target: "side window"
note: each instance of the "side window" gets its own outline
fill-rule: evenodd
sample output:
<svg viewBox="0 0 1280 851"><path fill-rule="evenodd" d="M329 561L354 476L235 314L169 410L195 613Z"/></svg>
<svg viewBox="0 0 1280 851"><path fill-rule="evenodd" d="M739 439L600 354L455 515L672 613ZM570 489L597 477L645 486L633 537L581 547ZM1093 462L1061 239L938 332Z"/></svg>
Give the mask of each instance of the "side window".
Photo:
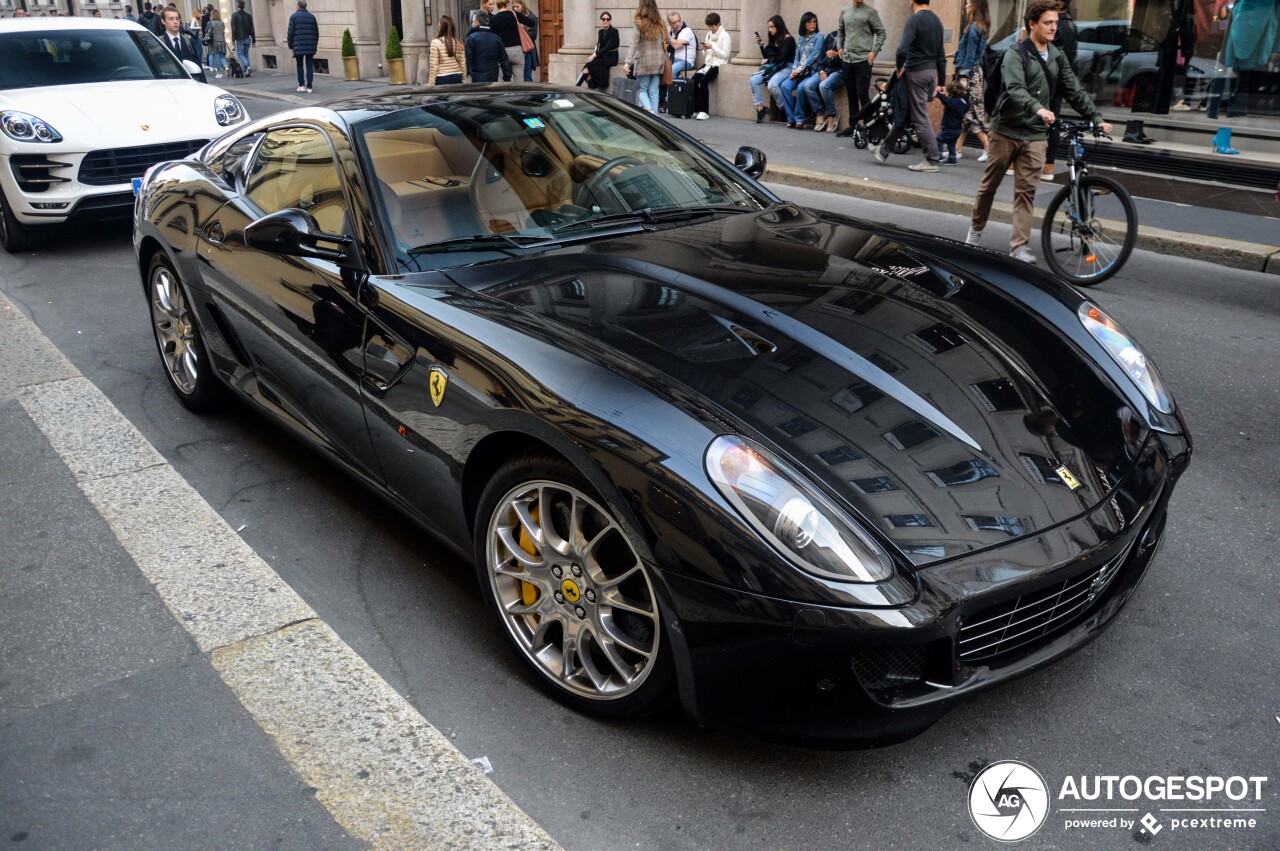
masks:
<svg viewBox="0 0 1280 851"><path fill-rule="evenodd" d="M292 208L304 210L314 216L321 230L342 233L346 211L340 176L328 140L322 131L309 127L288 127L269 131L246 178L245 197L266 214Z"/></svg>

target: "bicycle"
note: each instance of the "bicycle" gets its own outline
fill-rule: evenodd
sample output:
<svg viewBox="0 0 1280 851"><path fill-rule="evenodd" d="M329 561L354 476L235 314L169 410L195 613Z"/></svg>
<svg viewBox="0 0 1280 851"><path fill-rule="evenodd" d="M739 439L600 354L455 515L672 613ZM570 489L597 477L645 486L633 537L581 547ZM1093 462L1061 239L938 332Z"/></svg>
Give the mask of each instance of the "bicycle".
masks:
<svg viewBox="0 0 1280 851"><path fill-rule="evenodd" d="M1112 277L1126 262L1135 245L1138 227L1137 213L1130 195L1121 184L1109 178L1090 174L1081 137L1087 132L1100 139L1103 135L1100 127L1086 123L1059 120L1058 125L1067 138L1067 184L1050 202L1041 227L1042 253L1048 266L1060 277L1072 284L1088 287Z"/></svg>

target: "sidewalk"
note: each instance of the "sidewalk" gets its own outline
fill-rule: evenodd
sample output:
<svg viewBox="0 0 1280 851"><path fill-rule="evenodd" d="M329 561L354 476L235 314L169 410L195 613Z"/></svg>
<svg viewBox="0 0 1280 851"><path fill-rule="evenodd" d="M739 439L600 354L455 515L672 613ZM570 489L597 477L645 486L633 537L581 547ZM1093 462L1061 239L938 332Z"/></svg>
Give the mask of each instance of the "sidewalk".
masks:
<svg viewBox="0 0 1280 851"><path fill-rule="evenodd" d="M907 156L891 157L887 166L875 162L870 149L857 150L851 141L830 134L790 130L780 123L757 124L742 120L717 117L704 121L666 119L732 161L737 148L745 143L762 149L768 158L767 182L819 190L958 215L953 237L962 238L984 164L976 162L977 148L967 148L960 163L933 174L909 172L906 166L922 158L918 149ZM1099 172L1118 178L1135 198L1141 228L1138 247L1242 269L1280 273L1280 204L1267 192L1169 178L1159 175L1098 168ZM250 79L220 81L228 91L248 97L260 97L298 104L315 103L386 88L386 80L345 81L339 78L318 79L313 95L298 94L293 75L257 71ZM1013 179L1008 177L1001 186L992 217L1009 221ZM1037 193L1037 207L1042 209L1063 185L1059 182L1043 181Z"/></svg>

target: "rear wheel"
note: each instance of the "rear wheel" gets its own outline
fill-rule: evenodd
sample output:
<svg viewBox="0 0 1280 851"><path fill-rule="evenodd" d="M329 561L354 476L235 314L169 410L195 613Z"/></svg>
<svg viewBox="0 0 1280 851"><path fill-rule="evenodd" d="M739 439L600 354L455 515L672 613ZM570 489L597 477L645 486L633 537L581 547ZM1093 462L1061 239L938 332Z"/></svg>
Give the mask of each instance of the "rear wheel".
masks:
<svg viewBox="0 0 1280 851"><path fill-rule="evenodd" d="M43 241L39 230L32 229L18 221L11 208L6 195L0 189L0 242L8 253L20 253L40 247Z"/></svg>
<svg viewBox="0 0 1280 851"><path fill-rule="evenodd" d="M162 252L152 258L148 278L148 295L155 339L170 385L181 403L191 410L204 413L218 409L222 400L222 388L215 375L189 300L176 272Z"/></svg>
<svg viewBox="0 0 1280 851"><path fill-rule="evenodd" d="M1071 202L1072 185L1068 184L1050 201L1041 230L1042 253L1049 268L1065 281L1080 286L1091 286L1110 278L1124 265L1135 246L1138 226L1136 211L1128 193L1120 184L1106 177L1087 175L1079 180L1081 207L1076 210Z"/></svg>
<svg viewBox="0 0 1280 851"><path fill-rule="evenodd" d="M475 549L479 581L488 606L514 650L545 690L567 705L585 713L608 718L639 717L660 708L670 697L673 668L650 572L624 531L578 471L562 459L548 456L523 456L504 464L485 489L477 515Z"/></svg>
<svg viewBox="0 0 1280 851"><path fill-rule="evenodd" d="M904 131L894 142L892 150L893 154L904 155L909 153L913 144L911 131Z"/></svg>

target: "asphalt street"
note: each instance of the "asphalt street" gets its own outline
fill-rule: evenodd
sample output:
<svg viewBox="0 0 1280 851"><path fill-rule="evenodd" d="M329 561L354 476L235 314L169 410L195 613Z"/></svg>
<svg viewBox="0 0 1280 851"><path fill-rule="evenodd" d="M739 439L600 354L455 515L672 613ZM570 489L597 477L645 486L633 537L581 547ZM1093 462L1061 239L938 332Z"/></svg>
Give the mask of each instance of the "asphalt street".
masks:
<svg viewBox="0 0 1280 851"><path fill-rule="evenodd" d="M609 724L574 715L541 695L488 622L470 567L442 550L403 518L244 406L202 419L174 400L158 363L126 226L60 235L50 249L18 257L0 253L0 287L269 566L389 683L468 757L488 756L496 784L566 848L878 848L948 848L989 842L973 827L965 803L973 773L988 762L1015 758L1036 767L1054 788L1070 775L1262 775L1270 778L1254 830L1165 830L1157 836L1103 829L1068 829L1058 813L1023 848L1114 848L1135 842L1170 848L1280 848L1280 611L1276 605L1280 448L1280 385L1272 374L1280 358L1280 279L1138 251L1119 275L1094 291L1097 301L1146 345L1184 410L1196 437L1196 455L1172 502L1166 544L1126 611L1103 637L1062 663L962 705L919 738L890 748L860 752L817 751L703 731L674 711L638 724ZM951 235L963 229L957 218L784 187L772 188L793 201ZM239 817L235 799L183 801L209 824ZM117 779L99 762L101 774L78 793L100 807ZM27 496L33 517L58 508L37 488ZM280 107L248 101L255 117ZM310 825L316 843L329 844L321 825ZM117 844L94 839L88 821L84 846ZM215 835L192 841L190 847L221 844ZM159 623L157 641L178 641Z"/></svg>

